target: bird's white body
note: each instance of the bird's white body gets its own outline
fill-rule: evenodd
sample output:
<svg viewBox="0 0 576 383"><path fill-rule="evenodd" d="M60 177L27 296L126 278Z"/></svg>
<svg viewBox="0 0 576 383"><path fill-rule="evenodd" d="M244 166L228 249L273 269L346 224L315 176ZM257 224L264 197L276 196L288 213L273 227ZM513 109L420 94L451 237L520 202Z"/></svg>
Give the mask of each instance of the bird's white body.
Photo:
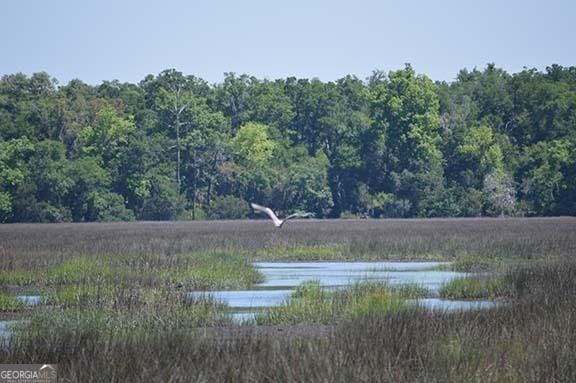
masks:
<svg viewBox="0 0 576 383"><path fill-rule="evenodd" d="M269 208L251 202L251 207L255 210L260 211L268 215L272 220L276 228L281 228L284 223L290 219L298 217L309 217L313 215L312 213L295 213L288 216L283 219L279 219L277 215Z"/></svg>

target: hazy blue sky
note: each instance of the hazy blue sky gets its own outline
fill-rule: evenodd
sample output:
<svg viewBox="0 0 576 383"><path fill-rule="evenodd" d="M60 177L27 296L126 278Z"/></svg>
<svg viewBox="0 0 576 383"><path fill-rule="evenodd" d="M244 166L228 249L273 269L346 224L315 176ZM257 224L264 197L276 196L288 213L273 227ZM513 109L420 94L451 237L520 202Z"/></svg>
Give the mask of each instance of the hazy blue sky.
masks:
<svg viewBox="0 0 576 383"><path fill-rule="evenodd" d="M427 74L434 80L452 80L461 68L483 68L489 61L513 73L527 66L543 70L549 64L576 65L576 0L485 0L387 1L365 0L343 1L286 0L282 2L269 0L205 1L163 0L159 1L3 0L0 9L0 74L46 71L64 83L75 77L94 84L104 80L138 82L148 73L156 74L170 67L201 77L211 82L221 82L224 72L245 73L268 79L291 76L333 80L350 73L364 79L375 69L389 70L401 68L408 61L418 72Z"/></svg>

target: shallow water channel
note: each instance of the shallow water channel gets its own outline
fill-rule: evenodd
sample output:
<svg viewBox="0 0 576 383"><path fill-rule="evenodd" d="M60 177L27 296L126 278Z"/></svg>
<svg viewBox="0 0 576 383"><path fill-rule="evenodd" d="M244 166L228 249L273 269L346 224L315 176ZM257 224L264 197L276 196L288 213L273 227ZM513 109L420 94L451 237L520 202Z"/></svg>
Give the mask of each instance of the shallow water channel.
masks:
<svg viewBox="0 0 576 383"><path fill-rule="evenodd" d="M487 308L496 305L491 301L460 301L437 298L440 287L451 280L469 275L465 273L441 270L437 267L449 264L442 262L259 262L254 264L264 276L264 282L257 285L251 290L196 292L191 292L191 296L212 296L217 300L227 304L231 308L234 319L238 322L253 322L256 313L268 307L279 305L286 301L297 286L304 282L317 281L324 287L328 289L342 288L363 281L381 281L393 285L416 284L429 290L431 296L409 302L433 309L451 311Z"/></svg>

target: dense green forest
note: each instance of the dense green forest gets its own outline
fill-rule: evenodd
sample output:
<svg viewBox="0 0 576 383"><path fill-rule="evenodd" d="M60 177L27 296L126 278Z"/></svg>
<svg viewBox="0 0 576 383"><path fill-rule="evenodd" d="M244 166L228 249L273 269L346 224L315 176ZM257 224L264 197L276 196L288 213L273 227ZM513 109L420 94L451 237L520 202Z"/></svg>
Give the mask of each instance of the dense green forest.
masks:
<svg viewBox="0 0 576 383"><path fill-rule="evenodd" d="M305 209L321 217L359 216L390 217L576 215L576 67L550 66L543 72L531 68L512 75L490 63L484 70L462 70L453 83L434 82L425 75L417 75L411 66L387 73L377 71L364 81L350 75L334 82L291 78L269 81L227 72L222 83L211 85L204 80L172 70L148 76L137 84L106 81L95 87L76 80L61 86L46 73L4 75L0 82L0 222L35 222L243 218L251 214L247 201L256 201L282 212Z"/></svg>

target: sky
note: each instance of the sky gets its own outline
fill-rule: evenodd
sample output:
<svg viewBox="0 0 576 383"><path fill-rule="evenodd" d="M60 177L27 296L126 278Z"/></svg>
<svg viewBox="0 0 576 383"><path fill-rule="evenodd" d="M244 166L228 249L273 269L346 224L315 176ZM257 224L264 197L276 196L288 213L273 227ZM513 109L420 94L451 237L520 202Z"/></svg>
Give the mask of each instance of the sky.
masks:
<svg viewBox="0 0 576 383"><path fill-rule="evenodd" d="M434 80L453 81L461 69L483 69L489 62L512 73L520 71L525 67L542 70L554 63L566 66L576 66L576 0L474 0L380 0L288 0L282 1L266 0L188 0L114 0L3 0L0 6L0 74L46 72L64 84L75 77L94 85L106 80L137 83L147 75L171 68L200 77L211 83L221 83L225 72L245 73L260 78L272 79L289 77L310 78L332 81L349 74L365 80L374 70L398 70L409 62L418 73L426 74Z"/></svg>

